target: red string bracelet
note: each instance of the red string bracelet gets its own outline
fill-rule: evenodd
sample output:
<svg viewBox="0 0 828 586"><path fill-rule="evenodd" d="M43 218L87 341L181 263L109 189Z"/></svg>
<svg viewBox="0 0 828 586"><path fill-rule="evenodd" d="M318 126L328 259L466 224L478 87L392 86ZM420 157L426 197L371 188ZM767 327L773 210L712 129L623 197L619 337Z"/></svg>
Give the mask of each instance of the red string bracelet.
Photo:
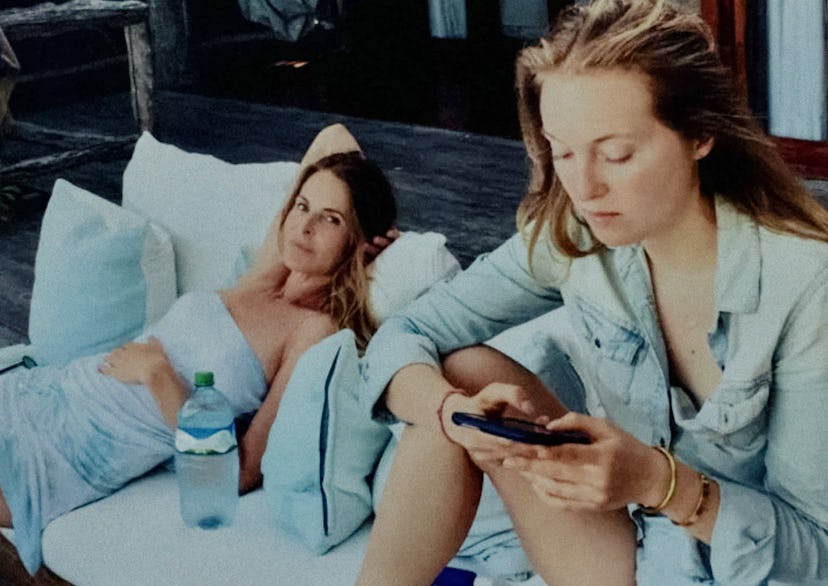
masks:
<svg viewBox="0 0 828 586"><path fill-rule="evenodd" d="M453 442L447 433L443 421L443 412L445 404L447 400L451 395L456 394L460 394L465 396L465 392L459 389L453 388L444 395L438 408L436 413L439 422L440 428L444 436L448 439Z"/></svg>

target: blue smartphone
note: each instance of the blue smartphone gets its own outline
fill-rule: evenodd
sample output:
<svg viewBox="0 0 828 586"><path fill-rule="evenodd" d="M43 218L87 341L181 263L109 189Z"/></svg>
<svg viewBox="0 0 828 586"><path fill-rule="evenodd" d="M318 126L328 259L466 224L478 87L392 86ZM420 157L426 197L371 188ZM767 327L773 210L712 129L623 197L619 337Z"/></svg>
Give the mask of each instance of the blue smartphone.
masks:
<svg viewBox="0 0 828 586"><path fill-rule="evenodd" d="M491 418L481 415L456 411L452 416L452 421L457 425L474 428L487 433L522 443L550 446L555 446L569 443L586 444L591 443L591 438L584 432L572 430L548 430L544 426L525 420L514 418Z"/></svg>

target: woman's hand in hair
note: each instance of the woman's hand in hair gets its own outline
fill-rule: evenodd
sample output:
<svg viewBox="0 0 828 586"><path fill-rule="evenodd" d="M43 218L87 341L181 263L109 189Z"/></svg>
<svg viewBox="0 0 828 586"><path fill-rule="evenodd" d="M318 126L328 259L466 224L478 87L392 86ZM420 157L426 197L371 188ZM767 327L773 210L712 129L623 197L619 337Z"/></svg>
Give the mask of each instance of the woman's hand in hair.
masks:
<svg viewBox="0 0 828 586"><path fill-rule="evenodd" d="M392 227L384 236L375 236L371 241L364 244L364 252L366 265L373 262L379 254L394 242L400 236L400 232L396 227Z"/></svg>

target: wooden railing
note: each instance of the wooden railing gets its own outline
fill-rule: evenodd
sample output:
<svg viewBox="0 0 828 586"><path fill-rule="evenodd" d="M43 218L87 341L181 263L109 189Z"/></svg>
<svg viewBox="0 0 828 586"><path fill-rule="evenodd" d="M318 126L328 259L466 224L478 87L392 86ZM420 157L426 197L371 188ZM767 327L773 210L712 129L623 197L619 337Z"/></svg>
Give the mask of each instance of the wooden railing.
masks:
<svg viewBox="0 0 828 586"><path fill-rule="evenodd" d="M63 4L43 3L31 7L0 10L0 26L13 45L16 40L51 37L74 31L104 27L124 29L130 80L132 109L139 131L153 130L155 123L153 62L148 29L148 9L145 2L138 0L72 0ZM114 152L123 151L135 142L137 134L125 136L104 136L64 131L40 127L33 124L15 123L6 138L61 146L61 150L51 155L16 162L0 161L0 182L19 180L46 172L62 169L103 158ZM59 72L44 72L46 78Z"/></svg>

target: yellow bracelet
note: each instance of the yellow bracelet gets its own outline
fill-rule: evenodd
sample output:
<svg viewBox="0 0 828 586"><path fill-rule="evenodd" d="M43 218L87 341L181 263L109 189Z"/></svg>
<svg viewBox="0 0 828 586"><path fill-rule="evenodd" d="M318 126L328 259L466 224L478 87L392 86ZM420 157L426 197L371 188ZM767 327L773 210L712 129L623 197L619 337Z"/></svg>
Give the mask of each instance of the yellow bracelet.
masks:
<svg viewBox="0 0 828 586"><path fill-rule="evenodd" d="M681 522L672 521L674 524L678 526L684 527L692 525L698 521L703 511L705 502L709 493L710 479L704 474L699 471L700 487L699 496L697 502L693 511L687 519Z"/></svg>
<svg viewBox="0 0 828 586"><path fill-rule="evenodd" d="M655 507L640 506L641 510L644 514L653 515L662 511L670 502L674 496L677 482L677 467L675 458L671 452L662 446L652 446L667 459L670 469L670 477L669 486L666 494L662 501Z"/></svg>

